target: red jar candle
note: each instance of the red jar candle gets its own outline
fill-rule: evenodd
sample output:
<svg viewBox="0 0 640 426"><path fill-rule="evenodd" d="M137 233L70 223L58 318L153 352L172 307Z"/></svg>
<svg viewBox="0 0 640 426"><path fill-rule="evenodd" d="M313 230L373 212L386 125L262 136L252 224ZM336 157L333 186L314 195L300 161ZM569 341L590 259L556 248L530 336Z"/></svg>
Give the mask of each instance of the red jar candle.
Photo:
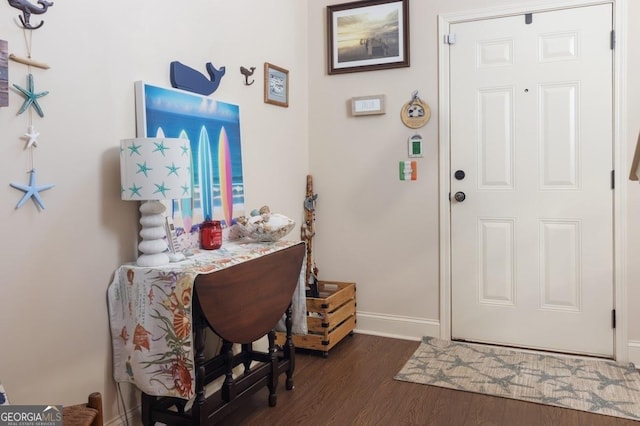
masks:
<svg viewBox="0 0 640 426"><path fill-rule="evenodd" d="M222 230L220 221L204 221L200 227L200 240L202 249L212 250L220 248L222 245Z"/></svg>

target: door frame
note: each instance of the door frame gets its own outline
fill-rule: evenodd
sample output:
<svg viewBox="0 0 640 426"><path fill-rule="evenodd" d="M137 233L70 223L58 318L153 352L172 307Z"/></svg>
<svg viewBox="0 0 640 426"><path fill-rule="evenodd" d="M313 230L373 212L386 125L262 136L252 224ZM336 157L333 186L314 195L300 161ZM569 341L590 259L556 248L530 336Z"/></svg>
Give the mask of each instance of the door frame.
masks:
<svg viewBox="0 0 640 426"><path fill-rule="evenodd" d="M439 221L440 229L439 242L440 264L440 339L451 340L452 311L451 306L451 256L450 175L450 137L449 50L445 42L445 38L452 24L484 19L603 4L611 4L613 8L613 26L616 36L616 44L613 54L613 162L616 174L613 198L614 243L613 288L613 298L616 311L616 328L614 332L614 360L627 363L629 357L628 338L627 292L626 269L626 242L627 220L626 215L627 197L626 148L624 141L626 114L626 95L625 91L626 75L625 62L626 38L626 29L624 25L627 7L627 0L542 0L536 2L443 14L438 16L439 75L438 80L439 99L438 103L439 111L438 125L439 131Z"/></svg>

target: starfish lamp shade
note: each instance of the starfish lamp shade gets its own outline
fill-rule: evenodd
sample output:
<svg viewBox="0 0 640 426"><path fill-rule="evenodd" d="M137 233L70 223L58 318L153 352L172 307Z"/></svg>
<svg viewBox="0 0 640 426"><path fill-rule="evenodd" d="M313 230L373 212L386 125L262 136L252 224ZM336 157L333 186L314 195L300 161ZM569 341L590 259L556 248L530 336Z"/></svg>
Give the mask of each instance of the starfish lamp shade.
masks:
<svg viewBox="0 0 640 426"><path fill-rule="evenodd" d="M191 175L191 152L188 140L176 138L136 138L122 140L120 148L121 194L122 200L144 201L140 207L141 240L137 248L141 252L136 263L140 266L157 266L169 263L170 259L168 254L165 227L165 205L160 201L177 199L192 198Z"/></svg>

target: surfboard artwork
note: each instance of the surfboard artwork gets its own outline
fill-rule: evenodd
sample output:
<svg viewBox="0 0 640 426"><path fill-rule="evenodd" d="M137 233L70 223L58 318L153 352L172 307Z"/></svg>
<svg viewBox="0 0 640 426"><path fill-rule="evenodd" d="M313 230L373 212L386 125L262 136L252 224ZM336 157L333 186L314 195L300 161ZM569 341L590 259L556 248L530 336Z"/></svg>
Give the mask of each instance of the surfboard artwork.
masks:
<svg viewBox="0 0 640 426"><path fill-rule="evenodd" d="M227 225L231 224L233 213L233 196L232 173L232 168L230 155L228 138L224 127L222 127L219 137L218 146L218 164L220 187L220 195L223 215Z"/></svg>
<svg viewBox="0 0 640 426"><path fill-rule="evenodd" d="M193 203L193 198L192 193L190 197L179 199L179 209L182 220L184 224L185 231L188 232L192 229ZM182 130L179 135L179 138L185 140L187 144L190 144L189 138L186 132ZM191 188L195 187L194 186L193 178L191 182Z"/></svg>
<svg viewBox="0 0 640 426"><path fill-rule="evenodd" d="M235 217L245 215L244 196L244 185L240 131L239 106L227 103L194 93L172 88L164 88L137 81L135 87L138 137L157 137L161 131L163 137L173 137L187 139L192 151L192 198L176 200L172 202L174 223L179 235L181 231L189 234L187 243L180 241L183 248L197 247L199 224L206 219L219 220L229 226Z"/></svg>
<svg viewBox="0 0 640 426"><path fill-rule="evenodd" d="M204 125L201 129L198 141L197 155L199 172L198 177L198 186L200 189L200 194L199 199L202 210L204 220L212 220L214 207L213 198L213 187L214 181L213 166L213 162L209 138Z"/></svg>

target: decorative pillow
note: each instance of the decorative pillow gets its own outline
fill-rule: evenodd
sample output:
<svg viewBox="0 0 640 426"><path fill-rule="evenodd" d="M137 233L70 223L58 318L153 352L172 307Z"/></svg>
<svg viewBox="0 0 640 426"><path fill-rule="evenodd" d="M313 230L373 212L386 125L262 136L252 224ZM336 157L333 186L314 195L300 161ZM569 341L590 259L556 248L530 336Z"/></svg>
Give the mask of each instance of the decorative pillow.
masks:
<svg viewBox="0 0 640 426"><path fill-rule="evenodd" d="M5 391L1 383L0 384L0 405L9 405L9 401Z"/></svg>

